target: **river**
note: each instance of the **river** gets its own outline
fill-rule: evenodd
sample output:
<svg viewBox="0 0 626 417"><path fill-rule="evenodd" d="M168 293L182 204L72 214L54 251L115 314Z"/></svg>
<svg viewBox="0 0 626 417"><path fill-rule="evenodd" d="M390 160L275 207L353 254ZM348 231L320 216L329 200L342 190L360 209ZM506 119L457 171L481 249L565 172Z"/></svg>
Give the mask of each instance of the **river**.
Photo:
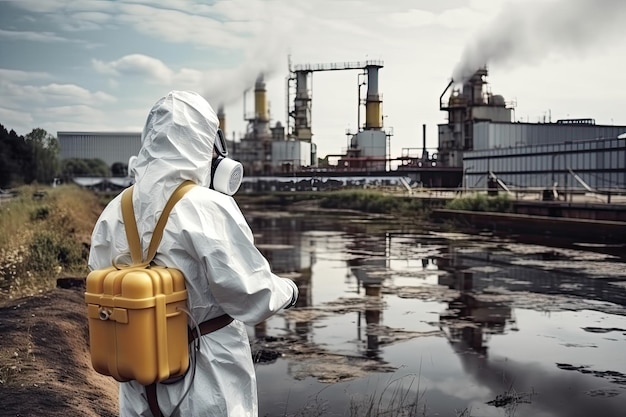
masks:
<svg viewBox="0 0 626 417"><path fill-rule="evenodd" d="M513 416L554 417L623 416L626 405L626 264L623 246L594 245L577 242L556 245L550 242L480 234L472 235L401 224L395 221L357 216L321 216L244 210L257 244L277 274L293 278L301 291L297 306L249 329L257 370L260 416L439 416L468 417Z"/></svg>

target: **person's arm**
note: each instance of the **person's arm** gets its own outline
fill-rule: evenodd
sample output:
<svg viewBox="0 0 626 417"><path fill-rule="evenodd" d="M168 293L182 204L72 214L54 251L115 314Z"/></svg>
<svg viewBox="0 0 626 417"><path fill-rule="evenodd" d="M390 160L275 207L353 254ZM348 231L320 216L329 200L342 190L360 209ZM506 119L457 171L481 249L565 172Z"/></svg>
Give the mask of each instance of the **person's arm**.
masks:
<svg viewBox="0 0 626 417"><path fill-rule="evenodd" d="M292 280L275 275L266 259L256 247L252 239L252 234L236 204L217 198L217 200L203 201L202 209L197 212L202 226L194 228L188 227L184 233L188 235L203 265L212 294L226 313L239 320L249 324L261 322L280 310L295 305L298 295L298 288ZM196 208L198 202L194 202Z"/></svg>

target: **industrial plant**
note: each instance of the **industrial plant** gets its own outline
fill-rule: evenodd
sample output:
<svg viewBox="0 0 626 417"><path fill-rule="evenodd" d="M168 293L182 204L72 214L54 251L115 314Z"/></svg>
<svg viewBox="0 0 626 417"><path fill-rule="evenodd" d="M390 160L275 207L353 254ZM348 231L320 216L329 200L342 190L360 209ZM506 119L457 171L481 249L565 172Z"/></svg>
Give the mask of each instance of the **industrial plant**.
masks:
<svg viewBox="0 0 626 417"><path fill-rule="evenodd" d="M231 157L241 162L245 171L244 191L272 189L320 189L345 185L394 185L409 191L416 188L438 188L473 190L547 190L555 198L576 190L603 193L626 193L626 126L596 124L594 118L549 120L538 123L514 121L515 107L501 95L493 94L487 81L488 69L483 67L462 83L451 79L439 98L439 108L445 115L445 122L438 125L438 147L436 152L428 152L426 145L426 128L423 124L422 151L410 148L403 149L401 155L390 155L390 142L394 133L383 125L382 95L379 89L379 78L383 73L383 61L365 61L321 64L290 65L285 85L288 106L286 124L273 120L269 111L264 73L259 74L254 85L253 110L246 109L248 98L244 91L244 118L247 124L245 132L239 137L227 137ZM343 155L331 155L338 163L328 164L328 154L321 158L317 152L312 121L312 75L321 71L355 71L358 85L358 126L356 132L348 132L348 146ZM141 133L71 132L58 132L62 158L100 158L109 165L126 161L139 150ZM222 106L217 109L221 129L227 133L227 117ZM99 179L76 179L81 183L94 183Z"/></svg>

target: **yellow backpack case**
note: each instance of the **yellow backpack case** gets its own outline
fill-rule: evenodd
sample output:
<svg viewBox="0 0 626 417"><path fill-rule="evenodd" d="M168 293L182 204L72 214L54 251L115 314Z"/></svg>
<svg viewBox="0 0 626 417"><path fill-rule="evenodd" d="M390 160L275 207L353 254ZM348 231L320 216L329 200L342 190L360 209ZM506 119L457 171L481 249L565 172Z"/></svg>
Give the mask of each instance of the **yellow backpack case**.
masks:
<svg viewBox="0 0 626 417"><path fill-rule="evenodd" d="M160 382L185 374L189 366L187 304L187 294L184 275L177 269L151 265L159 244L170 212L178 200L196 184L186 180L173 193L159 218L150 243L147 257L144 261L132 204L132 186L125 190L122 199L122 212L132 261L132 265L120 265L113 261L112 266L90 272L87 276L85 298L87 306L91 360L95 370L101 374L108 375L121 382L135 380L144 385Z"/></svg>

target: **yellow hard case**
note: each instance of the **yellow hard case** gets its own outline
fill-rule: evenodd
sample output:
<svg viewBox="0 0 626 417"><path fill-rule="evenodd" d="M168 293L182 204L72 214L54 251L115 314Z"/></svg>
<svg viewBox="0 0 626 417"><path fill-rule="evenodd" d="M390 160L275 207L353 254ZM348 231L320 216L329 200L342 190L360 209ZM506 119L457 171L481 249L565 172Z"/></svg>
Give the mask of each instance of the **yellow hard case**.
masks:
<svg viewBox="0 0 626 417"><path fill-rule="evenodd" d="M162 381L185 374L189 365L188 340L188 324L185 312L187 296L184 276L179 270L150 264L162 235L162 230L172 207L182 195L175 192L158 222L151 242L147 261L140 262L142 252L136 247L138 240L131 199L132 226L127 224L131 221L124 217L134 265L116 265L89 273L86 280L85 300L87 304L92 365L97 372L111 376L121 382L135 380L144 385ZM129 188L125 193L132 195Z"/></svg>
<svg viewBox="0 0 626 417"><path fill-rule="evenodd" d="M189 361L188 352L187 316L180 308L186 308L187 293L185 289L184 278L179 270L153 266L148 269L123 269L119 270L115 267L94 271L88 275L85 297L88 307L91 357L94 369L101 374L109 375L120 381L136 380L145 385L183 374L187 369Z"/></svg>

